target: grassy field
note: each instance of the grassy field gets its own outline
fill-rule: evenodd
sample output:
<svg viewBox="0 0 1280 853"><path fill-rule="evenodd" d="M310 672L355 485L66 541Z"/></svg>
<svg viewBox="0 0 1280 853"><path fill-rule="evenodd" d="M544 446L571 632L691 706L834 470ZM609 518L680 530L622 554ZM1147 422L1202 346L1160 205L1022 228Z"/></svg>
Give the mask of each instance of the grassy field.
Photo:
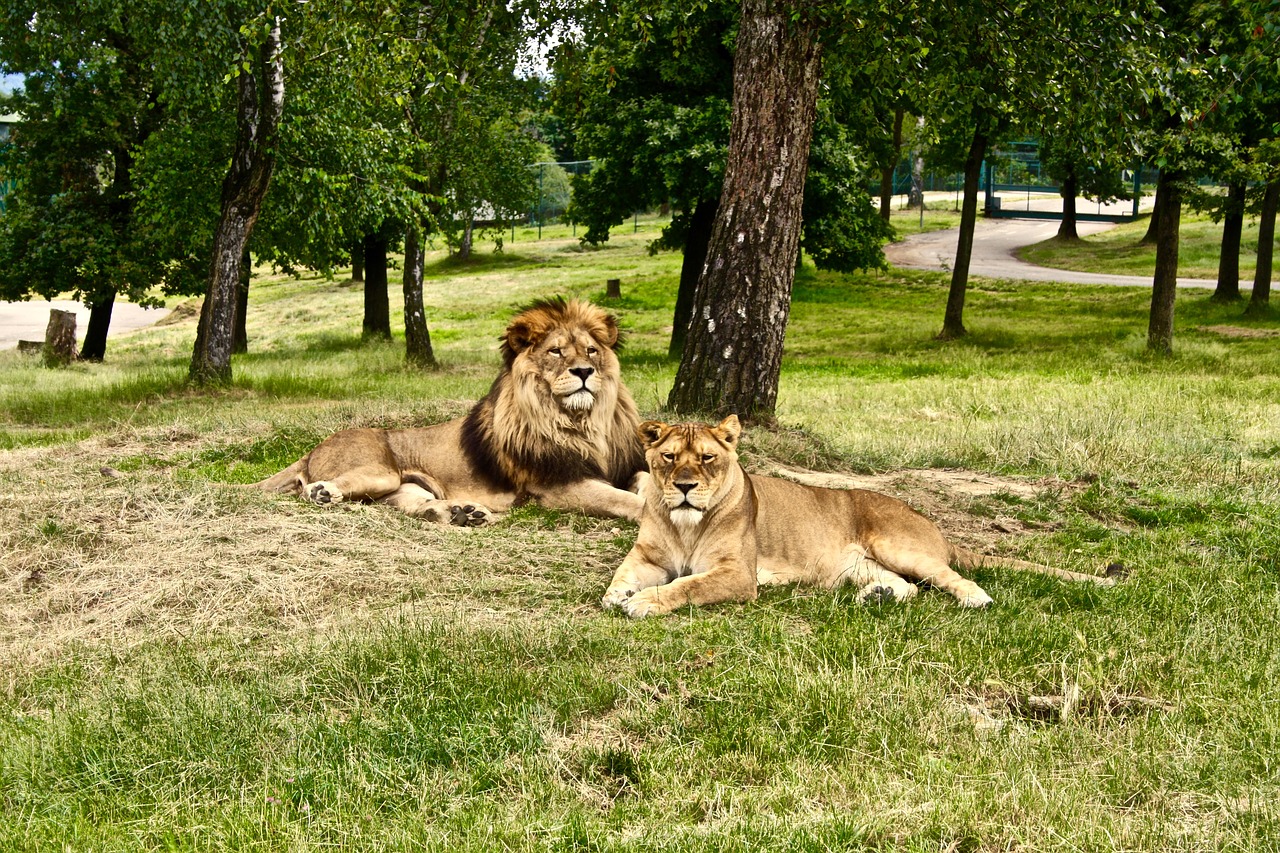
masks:
<svg viewBox="0 0 1280 853"><path fill-rule="evenodd" d="M1153 275L1156 246L1140 243L1149 225L1146 217L1084 238L1080 241L1064 243L1055 238L1020 250L1017 256L1026 261L1044 266L1090 272L1136 275ZM1216 224L1206 215L1184 211L1181 221L1178 274L1183 277L1217 280L1222 230L1221 222ZM1246 219L1241 240L1240 277L1251 284L1254 273L1258 240L1258 221L1256 217Z"/></svg>
<svg viewBox="0 0 1280 853"><path fill-rule="evenodd" d="M210 394L184 388L194 317L111 340L107 362L51 372L15 352L0 353L0 851L637 850L1131 851L1280 849L1280 640L1280 321L1247 321L1198 292L1179 295L1174 356L1147 355L1145 290L974 280L967 305L968 339L936 342L947 291L944 274L825 275L804 268L796 284L776 431L748 431L744 456L753 470L803 466L905 497L966 545L1089 571L1118 559L1133 570L1124 584L1106 590L1008 571L975 575L996 603L975 613L932 591L906 606L860 607L848 591L769 589L756 603L692 610L641 624L599 611L598 600L636 532L631 524L523 508L488 530L432 527L379 506L318 507L235 487L279 469L337 427L418 425L461 414L497 374L497 337L515 307L551 293L602 299L607 277L622 279L623 373L645 415L659 415L676 366L664 358L679 257L643 251L657 225L642 219L600 250L583 252L565 231L525 234L462 265L434 255L426 291L439 372L404 370L403 343L360 344L361 290L339 281L260 275L252 284L249 355L236 358L234 387Z"/></svg>

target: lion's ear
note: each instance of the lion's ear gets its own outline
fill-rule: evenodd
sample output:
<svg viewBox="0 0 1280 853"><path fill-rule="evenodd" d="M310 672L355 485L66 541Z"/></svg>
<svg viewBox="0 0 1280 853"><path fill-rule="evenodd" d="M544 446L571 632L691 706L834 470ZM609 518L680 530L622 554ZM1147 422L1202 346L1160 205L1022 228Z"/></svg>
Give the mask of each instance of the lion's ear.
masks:
<svg viewBox="0 0 1280 853"><path fill-rule="evenodd" d="M611 314L605 314L603 318L604 328L604 334L601 342L606 346L612 349L617 345L620 333L618 324L616 318Z"/></svg>
<svg viewBox="0 0 1280 853"><path fill-rule="evenodd" d="M638 426L637 433L643 443L647 448L657 443L668 428L667 424L656 421L645 421Z"/></svg>
<svg viewBox="0 0 1280 853"><path fill-rule="evenodd" d="M538 338L538 331L527 321L516 319L508 326L503 340L506 348L513 355L517 355L535 343Z"/></svg>
<svg viewBox="0 0 1280 853"><path fill-rule="evenodd" d="M730 414L716 427L716 431L726 443L732 448L736 448L742 433L742 428L738 417L734 414Z"/></svg>

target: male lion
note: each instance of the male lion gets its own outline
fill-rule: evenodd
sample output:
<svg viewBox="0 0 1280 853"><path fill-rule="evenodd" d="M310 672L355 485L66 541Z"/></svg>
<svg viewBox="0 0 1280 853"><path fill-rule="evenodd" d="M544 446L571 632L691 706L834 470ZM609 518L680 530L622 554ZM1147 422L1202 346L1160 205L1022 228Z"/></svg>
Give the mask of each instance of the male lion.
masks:
<svg viewBox="0 0 1280 853"><path fill-rule="evenodd" d="M1045 572L1063 578L1112 585L1115 579L1059 570L1011 559L983 556L950 543L933 523L895 498L869 491L826 489L744 472L735 453L742 430L737 417L731 415L716 426L693 423L670 425L649 420L639 426L651 475L641 491L644 504L637 541L617 570L602 602L605 607L620 607L633 618L666 613L684 605L753 600L759 584L812 583L829 589L848 582L861 588L857 600L907 600L918 592L905 576L951 592L964 607L982 607L993 601L985 591L950 568L954 564L964 568L1006 566Z"/></svg>
<svg viewBox="0 0 1280 853"><path fill-rule="evenodd" d="M463 418L419 429L349 429L333 434L288 468L254 485L264 490L301 495L319 505L349 500L377 500L428 520L464 526L481 526L519 502L533 498L551 508L580 510L591 514L638 519L643 500L629 488L637 485L645 465L636 433L639 418L635 404L621 381L616 353L619 333L615 317L588 303L560 298L536 302L513 318L502 338L503 367L490 390Z"/></svg>

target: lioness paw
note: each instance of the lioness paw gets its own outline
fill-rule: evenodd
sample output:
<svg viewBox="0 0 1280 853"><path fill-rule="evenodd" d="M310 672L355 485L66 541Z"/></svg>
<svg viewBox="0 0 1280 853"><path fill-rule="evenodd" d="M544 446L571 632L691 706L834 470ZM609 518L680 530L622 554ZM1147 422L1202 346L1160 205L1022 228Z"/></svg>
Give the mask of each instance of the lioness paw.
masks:
<svg viewBox="0 0 1280 853"><path fill-rule="evenodd" d="M662 603L659 597L657 587L650 587L635 593L621 603L622 610L631 618L642 618L654 615L664 615L671 611L670 607Z"/></svg>
<svg viewBox="0 0 1280 853"><path fill-rule="evenodd" d="M316 504L323 505L341 502L344 498L344 493L331 481L317 481L307 485L305 491L306 499Z"/></svg>
<svg viewBox="0 0 1280 853"><path fill-rule="evenodd" d="M449 523L454 526L471 527L487 526L494 520L494 514L482 506L470 504L450 506Z"/></svg>
<svg viewBox="0 0 1280 853"><path fill-rule="evenodd" d="M611 584L602 598L601 603L603 608L608 609L620 607L631 597L635 594L636 590L630 586L618 584Z"/></svg>
<svg viewBox="0 0 1280 853"><path fill-rule="evenodd" d="M857 599L859 603L870 605L881 605L892 604L896 599L894 590L889 586L878 584L869 584L860 590Z"/></svg>
<svg viewBox="0 0 1280 853"><path fill-rule="evenodd" d="M993 600L987 593L979 588L975 591L959 597L958 600L960 606L966 608L982 608L991 604Z"/></svg>

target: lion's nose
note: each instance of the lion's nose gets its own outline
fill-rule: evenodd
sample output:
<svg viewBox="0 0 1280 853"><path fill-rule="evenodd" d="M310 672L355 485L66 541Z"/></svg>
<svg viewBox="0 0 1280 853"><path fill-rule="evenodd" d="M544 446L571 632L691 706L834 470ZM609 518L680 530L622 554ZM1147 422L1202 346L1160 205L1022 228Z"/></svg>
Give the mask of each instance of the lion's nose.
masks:
<svg viewBox="0 0 1280 853"><path fill-rule="evenodd" d="M584 382L595 372L594 367L581 367L571 368L569 372Z"/></svg>
<svg viewBox="0 0 1280 853"><path fill-rule="evenodd" d="M695 483L676 482L674 485L686 496L690 493L689 492L695 488L697 484Z"/></svg>

